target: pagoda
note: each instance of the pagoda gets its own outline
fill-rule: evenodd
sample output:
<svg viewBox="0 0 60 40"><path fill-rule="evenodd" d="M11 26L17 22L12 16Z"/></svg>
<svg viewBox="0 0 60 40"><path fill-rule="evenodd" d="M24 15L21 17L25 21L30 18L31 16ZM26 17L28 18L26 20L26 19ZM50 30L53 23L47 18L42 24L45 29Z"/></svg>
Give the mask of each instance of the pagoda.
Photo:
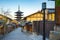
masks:
<svg viewBox="0 0 60 40"><path fill-rule="evenodd" d="M20 6L18 6L18 11L14 13L16 13L15 17L16 15L15 19L16 18L17 21L21 21L23 15L21 14L24 13L20 11Z"/></svg>

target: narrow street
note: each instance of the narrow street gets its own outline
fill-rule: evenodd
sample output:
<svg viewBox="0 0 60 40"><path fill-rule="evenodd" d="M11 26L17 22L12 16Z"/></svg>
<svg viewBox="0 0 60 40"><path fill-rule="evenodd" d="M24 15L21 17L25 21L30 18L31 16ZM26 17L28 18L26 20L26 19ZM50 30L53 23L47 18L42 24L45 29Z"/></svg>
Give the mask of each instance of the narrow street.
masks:
<svg viewBox="0 0 60 40"><path fill-rule="evenodd" d="M23 32L21 32L21 28L18 28L16 29L10 33L9 33L2 38L1 40L42 40L42 36L32 35L31 35L27 33L27 34Z"/></svg>

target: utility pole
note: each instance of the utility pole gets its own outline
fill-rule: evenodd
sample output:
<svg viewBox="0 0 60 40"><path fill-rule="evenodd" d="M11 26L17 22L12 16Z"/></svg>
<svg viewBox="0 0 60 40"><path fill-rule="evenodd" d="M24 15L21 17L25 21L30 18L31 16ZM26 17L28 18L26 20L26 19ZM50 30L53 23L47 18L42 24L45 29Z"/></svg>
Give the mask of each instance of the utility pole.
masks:
<svg viewBox="0 0 60 40"><path fill-rule="evenodd" d="M43 40L45 40L45 12L46 6L46 2L43 2L42 4L43 16Z"/></svg>

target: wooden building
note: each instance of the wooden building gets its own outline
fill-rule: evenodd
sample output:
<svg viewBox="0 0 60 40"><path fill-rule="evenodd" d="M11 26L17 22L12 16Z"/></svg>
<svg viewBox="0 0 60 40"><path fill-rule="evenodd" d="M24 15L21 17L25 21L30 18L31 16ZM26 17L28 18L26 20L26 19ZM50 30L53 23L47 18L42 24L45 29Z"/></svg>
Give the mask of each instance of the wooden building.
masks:
<svg viewBox="0 0 60 40"><path fill-rule="evenodd" d="M5 23L13 21L12 20L12 19L4 15L0 14L0 20L4 20L5 22Z"/></svg>
<svg viewBox="0 0 60 40"><path fill-rule="evenodd" d="M32 23L31 22L27 22L24 27L24 30L26 30L26 32L30 32L31 34L32 30Z"/></svg>
<svg viewBox="0 0 60 40"><path fill-rule="evenodd" d="M60 6L58 7L56 7L56 24L59 25L60 25Z"/></svg>
<svg viewBox="0 0 60 40"><path fill-rule="evenodd" d="M56 22L55 29L53 30L57 31L60 31L60 6L56 6Z"/></svg>
<svg viewBox="0 0 60 40"><path fill-rule="evenodd" d="M55 8L56 12L55 11L56 15L56 20L55 31L60 31L60 0L55 0L56 2Z"/></svg>
<svg viewBox="0 0 60 40"><path fill-rule="evenodd" d="M5 25L10 22L12 21L12 19L1 14L0 15L0 34L3 34L7 32L7 27Z"/></svg>
<svg viewBox="0 0 60 40"><path fill-rule="evenodd" d="M31 27L32 31L33 32L37 32L35 33L40 34L41 33L42 35L42 29L43 31L42 27L43 29L43 10L39 11L38 11L32 14L25 17L24 20L32 22L32 29ZM54 29L55 19L55 9L53 8L47 8L45 11L45 15L46 27L47 31L46 29L46 32L48 35L50 31ZM29 27L29 26L28 25L28 27ZM48 30L48 28L49 28L49 29ZM39 31L40 31L41 32L39 32Z"/></svg>
<svg viewBox="0 0 60 40"><path fill-rule="evenodd" d="M24 20L32 22L35 21L42 21L43 19L43 10L39 11L38 11L32 14L25 17ZM55 16L54 9L48 8L50 9L46 9L46 15L45 13L46 18L45 19L49 21L54 21L55 20Z"/></svg>

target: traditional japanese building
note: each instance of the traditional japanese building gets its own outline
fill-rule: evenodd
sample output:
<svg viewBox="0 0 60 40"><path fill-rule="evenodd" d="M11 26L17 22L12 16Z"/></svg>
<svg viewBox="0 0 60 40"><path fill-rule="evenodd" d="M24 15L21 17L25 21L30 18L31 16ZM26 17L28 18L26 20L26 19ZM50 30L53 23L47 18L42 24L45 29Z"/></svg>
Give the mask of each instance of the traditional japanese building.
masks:
<svg viewBox="0 0 60 40"><path fill-rule="evenodd" d="M7 29L6 24L10 24L8 23L12 22L12 19L4 15L0 14L0 34L2 34L7 33Z"/></svg>
<svg viewBox="0 0 60 40"><path fill-rule="evenodd" d="M39 11L38 11L32 14L25 17L24 20L32 22L35 21L43 21L43 10ZM54 21L55 19L55 9L53 8L48 8L44 11L46 11L45 14L46 19L45 17L45 19L48 21Z"/></svg>
<svg viewBox="0 0 60 40"><path fill-rule="evenodd" d="M6 22L4 23L10 22L14 19L12 19L4 15L0 14L0 20L4 20Z"/></svg>
<svg viewBox="0 0 60 40"><path fill-rule="evenodd" d="M15 17L16 15L15 19L16 18L17 21L20 21L21 20L23 15L21 14L24 13L20 11L20 6L18 6L18 11L14 13L16 13Z"/></svg>
<svg viewBox="0 0 60 40"><path fill-rule="evenodd" d="M31 30L32 28L32 32L39 34L43 34L43 10L39 11L38 11L32 14L25 17L24 20L28 21L32 23L32 26L28 27L30 26L27 27ZM45 16L46 28L45 26L46 30L46 34L48 37L50 30L54 30L55 20L55 9L53 8L47 8L45 11ZM23 27L26 28L26 27L27 26Z"/></svg>

